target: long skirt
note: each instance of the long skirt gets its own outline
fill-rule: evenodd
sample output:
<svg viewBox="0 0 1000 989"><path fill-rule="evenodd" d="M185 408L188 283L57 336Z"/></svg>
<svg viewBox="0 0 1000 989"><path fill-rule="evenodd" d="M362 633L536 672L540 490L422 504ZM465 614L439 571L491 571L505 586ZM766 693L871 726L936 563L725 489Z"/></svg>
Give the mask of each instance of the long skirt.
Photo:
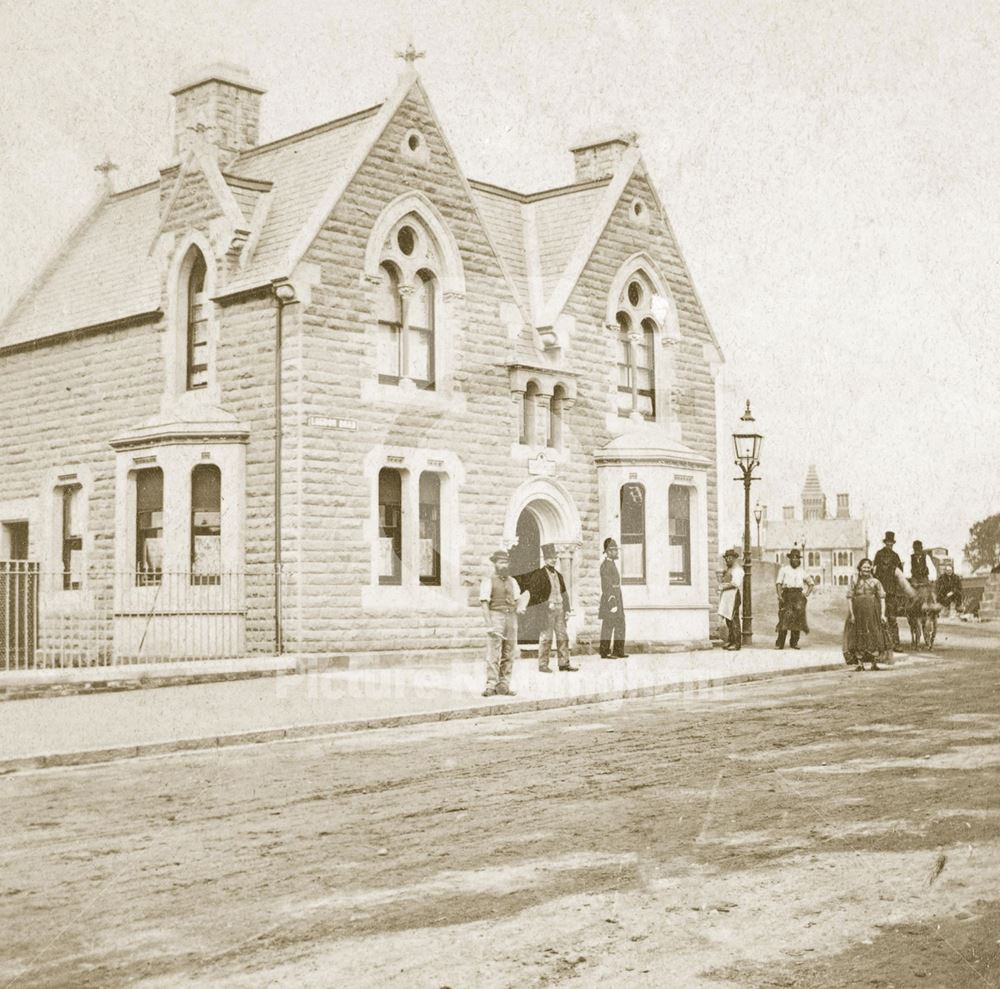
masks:
<svg viewBox="0 0 1000 989"><path fill-rule="evenodd" d="M785 631L809 632L806 614L806 597L802 589L796 588L784 588L782 592L776 629L778 632Z"/></svg>
<svg viewBox="0 0 1000 989"><path fill-rule="evenodd" d="M891 661L890 644L881 620L877 597L856 597L853 603L854 621L849 616L845 622L843 637L843 654L846 663L881 662L888 665Z"/></svg>

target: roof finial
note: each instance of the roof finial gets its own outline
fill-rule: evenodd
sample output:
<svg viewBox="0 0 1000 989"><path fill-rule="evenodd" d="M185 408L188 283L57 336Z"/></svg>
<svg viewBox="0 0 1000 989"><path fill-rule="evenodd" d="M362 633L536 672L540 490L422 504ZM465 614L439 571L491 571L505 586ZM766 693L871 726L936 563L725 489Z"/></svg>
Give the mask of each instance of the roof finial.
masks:
<svg viewBox="0 0 1000 989"><path fill-rule="evenodd" d="M411 40L404 51L395 53L395 57L403 60L409 67L413 67L417 59L423 58L427 55L425 51L417 51Z"/></svg>
<svg viewBox="0 0 1000 989"><path fill-rule="evenodd" d="M105 154L104 160L93 168L95 171L101 173L105 189L108 194L112 193L114 190L113 172L117 170L119 166L111 161L109 155Z"/></svg>

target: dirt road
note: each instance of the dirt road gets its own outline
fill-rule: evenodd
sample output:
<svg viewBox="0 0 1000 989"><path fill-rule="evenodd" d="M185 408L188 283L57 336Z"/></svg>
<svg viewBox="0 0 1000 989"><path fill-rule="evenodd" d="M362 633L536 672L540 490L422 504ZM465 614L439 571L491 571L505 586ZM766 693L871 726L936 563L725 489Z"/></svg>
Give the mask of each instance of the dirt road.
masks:
<svg viewBox="0 0 1000 989"><path fill-rule="evenodd" d="M882 672L824 674L661 699L405 729L14 776L1 780L0 986L399 987L662 986L724 989L789 986L805 989L1000 986L1000 653L996 636L946 628L940 653Z"/></svg>

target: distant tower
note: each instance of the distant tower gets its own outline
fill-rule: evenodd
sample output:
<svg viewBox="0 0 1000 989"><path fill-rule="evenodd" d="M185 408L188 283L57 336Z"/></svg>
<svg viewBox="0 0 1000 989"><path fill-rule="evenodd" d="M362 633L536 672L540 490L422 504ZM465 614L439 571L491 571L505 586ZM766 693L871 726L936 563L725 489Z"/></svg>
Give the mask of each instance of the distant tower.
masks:
<svg viewBox="0 0 1000 989"><path fill-rule="evenodd" d="M809 465L802 493L803 520L820 520L827 518L826 505L826 499L821 487L815 465Z"/></svg>

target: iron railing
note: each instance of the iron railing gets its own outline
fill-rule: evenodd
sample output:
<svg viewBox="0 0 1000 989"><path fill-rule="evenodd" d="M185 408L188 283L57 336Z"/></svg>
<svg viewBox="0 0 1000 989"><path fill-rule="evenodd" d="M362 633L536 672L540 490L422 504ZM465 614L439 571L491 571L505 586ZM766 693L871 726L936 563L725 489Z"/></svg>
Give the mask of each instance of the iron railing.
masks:
<svg viewBox="0 0 1000 989"><path fill-rule="evenodd" d="M66 589L65 573L41 571L34 561L0 561L0 672L23 669L105 666L243 657L248 654L247 626L267 625L267 604L273 600L273 574L266 570L223 572L211 575L158 571L152 581L149 574L94 572L81 575L78 588Z"/></svg>

